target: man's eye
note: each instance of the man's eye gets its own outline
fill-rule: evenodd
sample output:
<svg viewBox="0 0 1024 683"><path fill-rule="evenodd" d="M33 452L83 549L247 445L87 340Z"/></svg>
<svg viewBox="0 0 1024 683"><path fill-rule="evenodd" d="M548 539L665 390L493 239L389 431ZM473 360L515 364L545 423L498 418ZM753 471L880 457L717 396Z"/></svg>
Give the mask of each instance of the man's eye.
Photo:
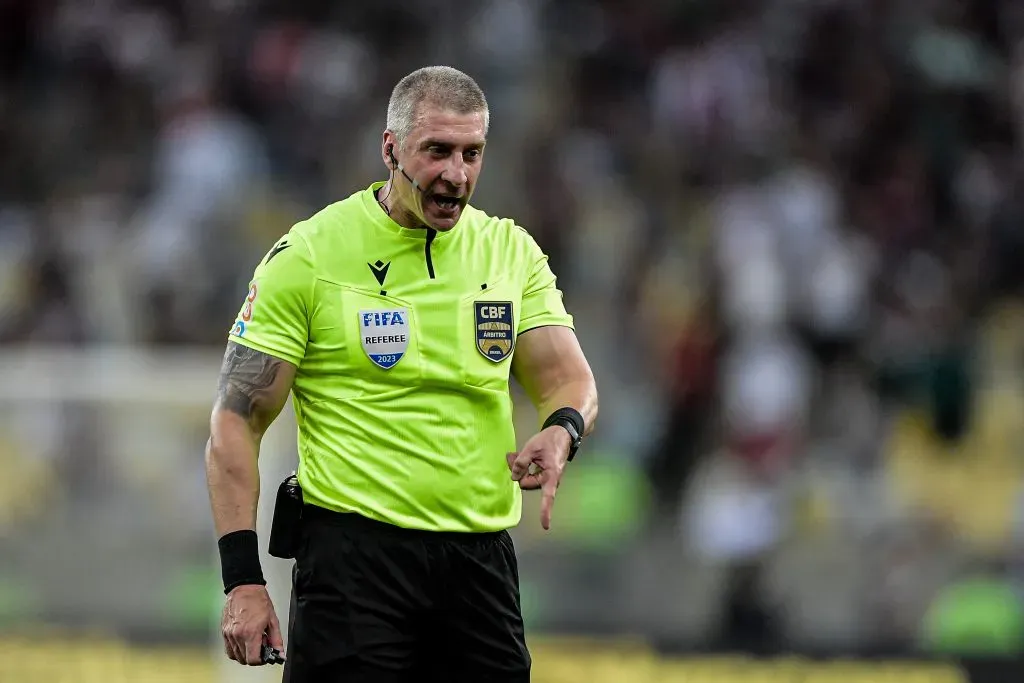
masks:
<svg viewBox="0 0 1024 683"><path fill-rule="evenodd" d="M468 150L465 154L466 158L471 159L477 159L480 155L480 150L477 150Z"/></svg>

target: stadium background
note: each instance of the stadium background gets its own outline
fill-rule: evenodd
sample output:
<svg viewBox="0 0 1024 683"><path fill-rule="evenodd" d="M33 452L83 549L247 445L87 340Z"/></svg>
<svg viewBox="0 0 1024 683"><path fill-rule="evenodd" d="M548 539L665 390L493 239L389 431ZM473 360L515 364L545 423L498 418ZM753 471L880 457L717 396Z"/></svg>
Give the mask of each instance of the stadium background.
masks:
<svg viewBox="0 0 1024 683"><path fill-rule="evenodd" d="M0 681L261 681L278 674L223 665L215 625L221 599L201 462L219 355L253 265L293 221L384 176L378 145L389 91L399 76L428 63L450 63L476 76L489 97L493 119L487 164L474 204L518 219L549 253L603 392L601 424L561 489L552 533L541 534L532 499L516 536L539 681L745 680L734 661L689 660L677 670L651 652L703 658L715 652L925 660L973 654L1013 662L1024 645L1022 447L1024 318L1018 269L1024 249L1024 4L1013 0L825 0L637 1L506 0L343 3L326 0L4 0L0 8ZM270 483L294 465L294 439L284 421L264 450L265 476ZM882 680L877 670L837 669L820 680ZM900 670L887 680L958 680L957 674ZM267 560L282 615L286 564ZM536 418L519 395L517 419L525 436ZM798 661L782 659L777 680L797 680Z"/></svg>

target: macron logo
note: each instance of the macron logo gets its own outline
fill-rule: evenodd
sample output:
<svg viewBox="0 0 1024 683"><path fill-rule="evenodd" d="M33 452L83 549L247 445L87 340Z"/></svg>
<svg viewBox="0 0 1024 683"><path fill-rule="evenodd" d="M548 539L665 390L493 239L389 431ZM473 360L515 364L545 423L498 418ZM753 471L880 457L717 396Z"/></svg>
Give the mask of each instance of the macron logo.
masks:
<svg viewBox="0 0 1024 683"><path fill-rule="evenodd" d="M378 283L382 287L383 287L391 262L385 263L378 259L374 264L367 264Z"/></svg>

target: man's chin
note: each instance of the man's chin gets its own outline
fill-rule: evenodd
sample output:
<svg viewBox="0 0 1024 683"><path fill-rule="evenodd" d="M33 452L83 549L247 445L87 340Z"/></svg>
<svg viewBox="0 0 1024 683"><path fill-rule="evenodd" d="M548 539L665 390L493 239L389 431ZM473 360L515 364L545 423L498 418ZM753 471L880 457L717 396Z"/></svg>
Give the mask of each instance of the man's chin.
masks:
<svg viewBox="0 0 1024 683"><path fill-rule="evenodd" d="M454 228L462 217L462 208L459 204L453 209L449 210L443 209L434 205L427 208L424 214L425 221L429 227L439 231L446 231Z"/></svg>
<svg viewBox="0 0 1024 683"><path fill-rule="evenodd" d="M445 232L454 228L458 224L458 219L445 219L443 220L432 220L428 226L440 232Z"/></svg>

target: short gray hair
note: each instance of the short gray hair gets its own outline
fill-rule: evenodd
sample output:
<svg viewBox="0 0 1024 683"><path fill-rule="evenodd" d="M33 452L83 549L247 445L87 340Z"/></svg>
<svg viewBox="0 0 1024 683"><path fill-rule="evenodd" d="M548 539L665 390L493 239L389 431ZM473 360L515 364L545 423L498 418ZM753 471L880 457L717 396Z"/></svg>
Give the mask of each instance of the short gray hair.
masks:
<svg viewBox="0 0 1024 683"><path fill-rule="evenodd" d="M489 111L484 93L475 80L463 72L448 66L428 66L416 70L402 78L393 89L388 105L386 125L395 135L400 145L414 128L421 104L427 103L462 114L483 112L485 135L489 127Z"/></svg>

